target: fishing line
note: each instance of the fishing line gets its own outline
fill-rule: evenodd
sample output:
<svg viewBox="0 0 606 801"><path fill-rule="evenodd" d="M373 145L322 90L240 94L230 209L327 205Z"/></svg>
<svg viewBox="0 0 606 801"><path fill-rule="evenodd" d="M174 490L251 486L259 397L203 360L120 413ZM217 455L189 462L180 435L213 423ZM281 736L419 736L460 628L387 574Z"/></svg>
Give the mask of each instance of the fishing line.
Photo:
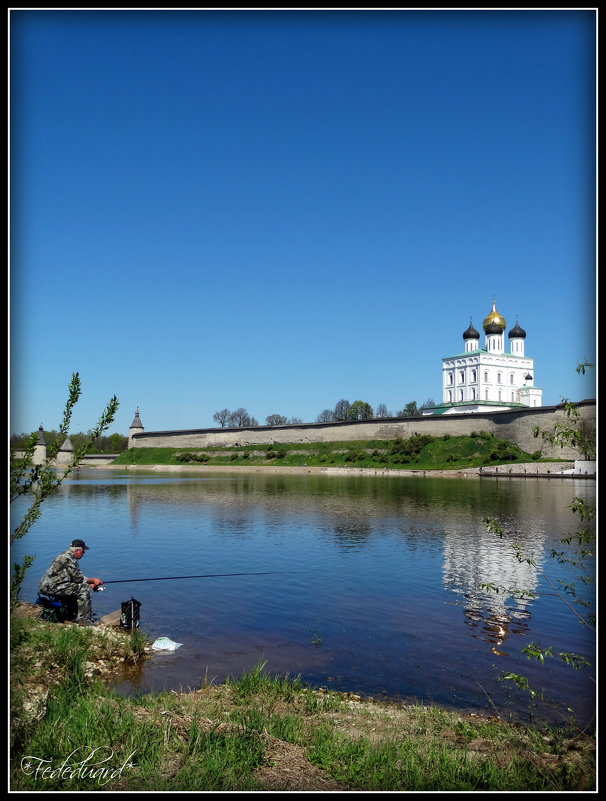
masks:
<svg viewBox="0 0 606 801"><path fill-rule="evenodd" d="M117 580L110 580L102 582L104 585L112 583L124 583L148 581L174 580L200 578L223 577L245 576L262 575L273 575L291 573L299 573L305 571L268 571L264 572L216 574L210 574L183 576L167 577L140 578Z"/></svg>

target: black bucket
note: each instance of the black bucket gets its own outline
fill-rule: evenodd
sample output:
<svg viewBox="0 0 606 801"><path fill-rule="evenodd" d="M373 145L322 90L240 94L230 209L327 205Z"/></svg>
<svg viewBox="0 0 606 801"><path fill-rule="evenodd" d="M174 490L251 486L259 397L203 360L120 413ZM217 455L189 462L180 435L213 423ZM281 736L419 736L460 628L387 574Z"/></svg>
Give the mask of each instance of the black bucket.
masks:
<svg viewBox="0 0 606 801"><path fill-rule="evenodd" d="M139 627L140 617L140 609L141 603L132 597L129 601L123 602L121 604L120 629L129 629L131 630Z"/></svg>

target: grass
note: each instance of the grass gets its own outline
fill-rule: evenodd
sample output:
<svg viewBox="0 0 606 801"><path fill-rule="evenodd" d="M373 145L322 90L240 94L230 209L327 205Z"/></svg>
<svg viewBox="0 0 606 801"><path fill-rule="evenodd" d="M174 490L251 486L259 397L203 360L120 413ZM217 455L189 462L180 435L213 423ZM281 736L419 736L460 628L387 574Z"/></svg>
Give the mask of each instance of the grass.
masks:
<svg viewBox="0 0 606 801"><path fill-rule="evenodd" d="M207 447L202 449L180 448L134 448L121 453L112 463L118 465L172 465L263 466L276 465L292 467L308 466L343 467L399 470L450 470L541 461L540 452L526 453L514 444L497 438L485 432L479 432L468 436L450 436L436 437L422 435L386 440L296 444L276 444L227 447Z"/></svg>
<svg viewBox="0 0 606 801"><path fill-rule="evenodd" d="M11 618L11 751L10 786L13 791L107 791L414 790L564 791L595 788L595 736L512 724L496 716L467 715L431 706L377 703L354 696L305 687L299 677L271 674L265 661L241 677L216 685L201 680L200 689L185 693L163 692L128 698L117 697L90 669L91 662L141 658L142 635L113 638L101 630L47 623L13 614Z"/></svg>

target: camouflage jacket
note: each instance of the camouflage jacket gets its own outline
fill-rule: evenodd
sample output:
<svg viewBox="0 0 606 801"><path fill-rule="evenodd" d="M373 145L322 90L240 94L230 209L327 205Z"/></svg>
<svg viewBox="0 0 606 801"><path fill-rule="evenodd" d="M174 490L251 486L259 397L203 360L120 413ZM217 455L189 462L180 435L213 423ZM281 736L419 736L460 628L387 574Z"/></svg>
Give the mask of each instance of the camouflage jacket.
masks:
<svg viewBox="0 0 606 801"><path fill-rule="evenodd" d="M72 594L81 585L86 584L86 579L82 573L77 561L68 550L58 555L53 561L42 577L39 587L39 592L43 594L59 595L64 594ZM69 593L64 592L69 589Z"/></svg>

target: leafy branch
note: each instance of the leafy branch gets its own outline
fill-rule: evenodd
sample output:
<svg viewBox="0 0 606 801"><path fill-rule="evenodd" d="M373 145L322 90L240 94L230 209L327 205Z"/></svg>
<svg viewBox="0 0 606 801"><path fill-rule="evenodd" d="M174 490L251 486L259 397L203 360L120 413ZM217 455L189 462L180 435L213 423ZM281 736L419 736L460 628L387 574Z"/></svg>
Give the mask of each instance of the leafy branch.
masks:
<svg viewBox="0 0 606 801"><path fill-rule="evenodd" d="M539 437L553 445L558 445L562 448L569 447L578 449L588 460L595 459L597 450L596 439L596 430L586 421L582 419L581 414L575 403L563 397L564 408L567 420L555 424L553 432L544 431L538 426L534 426L533 433L535 438ZM577 364L577 372L584 375L586 370L595 366L586 359Z"/></svg>
<svg viewBox="0 0 606 801"><path fill-rule="evenodd" d="M595 506L575 496L569 507L580 519L580 524L574 533L569 533L561 538L562 549L551 549L550 557L575 573L575 581L558 579L557 586L542 569L536 572L548 583L554 593L585 627L596 633L596 615L588 610L594 603L583 595L583 591L595 583L595 549L596 535L595 528L588 525L593 522L596 512ZM596 450L595 432L580 417L580 412L574 404L566 402L567 422L556 425L554 434L534 428L535 437L539 435L553 444L572 445L580 448L585 455L595 458ZM556 712L559 716L564 717L552 701L531 687L526 677L513 673L506 673L501 679L513 682L518 688L528 693L533 700L539 699ZM561 651L558 655L562 662L578 671L592 665L583 655ZM544 664L546 659L553 656L552 647L542 648L539 644L531 643L521 650L530 659L534 658ZM536 561L525 554L521 545L515 542L510 545L515 558L520 564L524 562L536 567ZM486 517L484 521L490 531L502 539L508 536L499 521ZM586 360L578 364L577 372L582 373L593 365ZM486 590L499 592L504 588L489 583L480 585ZM515 597L527 597L525 592L514 587ZM578 589L578 581L583 589ZM581 607L585 612L578 612Z"/></svg>
<svg viewBox="0 0 606 801"><path fill-rule="evenodd" d="M31 502L21 521L10 535L10 545L22 538L41 515L41 504L82 461L94 442L113 422L119 403L115 395L110 399L95 428L76 452L69 463L58 470L54 465L55 458L68 433L74 406L81 396L81 384L78 372L72 374L68 389L68 397L59 431L47 449L46 457L42 464L32 464L37 442L37 432L32 433L28 439L23 453L19 456L11 452L10 473L10 503L25 495L31 495ZM13 576L11 580L11 600L16 599L26 571L33 561L34 557L26 555L21 565L15 563Z"/></svg>

